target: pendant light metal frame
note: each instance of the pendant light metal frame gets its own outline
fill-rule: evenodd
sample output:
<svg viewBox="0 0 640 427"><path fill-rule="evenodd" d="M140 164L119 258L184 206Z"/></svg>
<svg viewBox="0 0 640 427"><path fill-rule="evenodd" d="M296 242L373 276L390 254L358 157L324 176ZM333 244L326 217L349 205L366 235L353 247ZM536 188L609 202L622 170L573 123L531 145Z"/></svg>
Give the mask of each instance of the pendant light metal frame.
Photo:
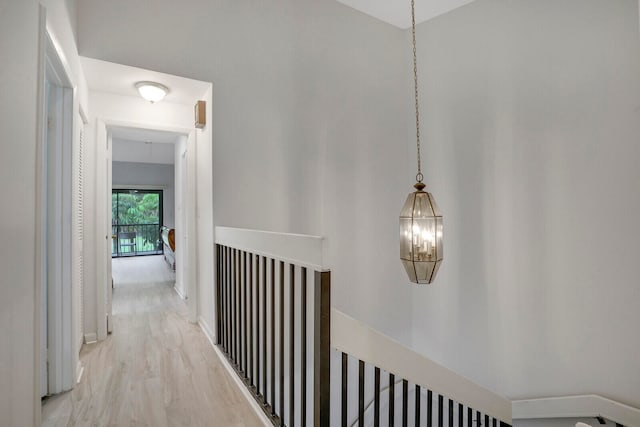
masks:
<svg viewBox="0 0 640 427"><path fill-rule="evenodd" d="M424 191L425 186L421 166L421 156L417 62L414 0L411 0L412 33L416 128L417 168L415 192L409 194L400 214L400 258L410 281L419 284L429 284L433 282L443 259L443 217L431 193Z"/></svg>

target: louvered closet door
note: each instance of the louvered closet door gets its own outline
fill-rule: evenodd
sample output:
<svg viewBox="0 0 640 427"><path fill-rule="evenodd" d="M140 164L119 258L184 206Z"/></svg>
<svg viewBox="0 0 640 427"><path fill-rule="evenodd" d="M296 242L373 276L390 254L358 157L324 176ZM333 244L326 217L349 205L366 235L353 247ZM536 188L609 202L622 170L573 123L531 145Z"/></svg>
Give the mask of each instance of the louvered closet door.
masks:
<svg viewBox="0 0 640 427"><path fill-rule="evenodd" d="M74 210L75 214L74 223L74 279L74 290L76 298L74 301L79 309L77 311L76 326L74 336L76 340L76 347L78 352L81 348L84 338L84 246L83 242L84 238L84 184L85 158L84 125L79 115L78 118L80 127L77 147L74 158Z"/></svg>

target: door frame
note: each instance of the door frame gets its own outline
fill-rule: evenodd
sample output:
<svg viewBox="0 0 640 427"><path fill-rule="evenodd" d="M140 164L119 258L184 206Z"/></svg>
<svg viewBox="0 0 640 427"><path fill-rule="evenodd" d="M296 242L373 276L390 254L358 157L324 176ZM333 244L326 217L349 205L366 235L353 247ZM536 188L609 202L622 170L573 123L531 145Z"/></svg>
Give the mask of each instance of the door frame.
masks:
<svg viewBox="0 0 640 427"><path fill-rule="evenodd" d="M51 35L46 27L46 8L40 5L39 14L38 120L38 136L36 148L36 204L37 220L35 228L36 238L35 271L36 285L35 337L36 359L35 392L38 403L41 396L58 393L73 388L74 380L74 332L72 269L72 220L73 150L75 121L74 116L77 89L73 84L70 75ZM54 135L55 158L49 159L50 135L48 127L49 97L45 94L51 81L58 100L55 105L57 130ZM48 201L49 183L53 178L55 196ZM52 207L56 218L54 222L48 222ZM50 233L53 225L57 239L52 239ZM53 160L54 171L49 170L48 163Z"/></svg>
<svg viewBox="0 0 640 427"><path fill-rule="evenodd" d="M97 117L96 124L97 169L96 174L96 231L97 289L96 296L97 336L98 342L107 338L107 320L110 315L110 292L111 286L109 264L111 255L110 244L108 251L104 240L110 241L112 226L109 220L111 209L111 194L106 192L107 188L111 189L111 182L107 183L108 173L105 169L111 165L112 159L110 153L110 128L119 127L164 131L187 136L187 158L189 179L184 184L187 196L187 208L186 253L185 279L187 283L187 296L186 300L190 321L197 324L197 309L198 305L197 286L196 220L196 160L196 129L159 125L155 123L116 120L105 117Z"/></svg>

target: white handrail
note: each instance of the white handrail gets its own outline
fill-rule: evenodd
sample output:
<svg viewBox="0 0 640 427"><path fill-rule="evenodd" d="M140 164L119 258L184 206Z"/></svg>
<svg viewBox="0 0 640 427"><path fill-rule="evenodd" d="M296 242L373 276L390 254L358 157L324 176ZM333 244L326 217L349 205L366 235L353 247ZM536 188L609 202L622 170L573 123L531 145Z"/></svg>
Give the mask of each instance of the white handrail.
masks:
<svg viewBox="0 0 640 427"><path fill-rule="evenodd" d="M331 324L331 342L333 347L356 358L385 370L405 379L412 383L427 387L434 392L444 396L473 409L507 423L512 423L512 410L511 401L500 396L482 387L462 376L442 366L373 329L367 325L335 309L332 309Z"/></svg>
<svg viewBox="0 0 640 427"><path fill-rule="evenodd" d="M628 427L640 427L640 409L632 407L598 395L571 396L520 400L513 401L513 419L576 418L591 418L600 416L609 420Z"/></svg>
<svg viewBox="0 0 640 427"><path fill-rule="evenodd" d="M324 238L318 236L284 233L237 228L217 226L215 230L215 243L239 249L302 266L308 267L317 271L327 271L323 256L324 248Z"/></svg>

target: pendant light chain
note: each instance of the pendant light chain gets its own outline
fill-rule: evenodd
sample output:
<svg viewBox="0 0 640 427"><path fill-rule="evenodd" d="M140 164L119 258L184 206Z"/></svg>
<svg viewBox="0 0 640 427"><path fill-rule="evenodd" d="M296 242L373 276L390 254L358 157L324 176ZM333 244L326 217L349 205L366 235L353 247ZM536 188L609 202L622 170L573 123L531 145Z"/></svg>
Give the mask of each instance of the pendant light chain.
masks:
<svg viewBox="0 0 640 427"><path fill-rule="evenodd" d="M417 155L417 169L416 182L413 186L415 190L409 194L400 212L399 220L400 230L400 259L411 283L419 284L429 284L433 282L443 259L443 217L435 202L433 195L425 190L426 185L422 182L424 178L422 173L420 135L419 108L419 97L417 63L415 8L415 0L410 0L411 6L411 19L413 51L413 72L415 96L416 139Z"/></svg>
<svg viewBox="0 0 640 427"><path fill-rule="evenodd" d="M412 35L413 51L413 66L414 78L415 100L416 128L417 154L417 160L418 172L416 176L416 181L420 183L423 181L423 175L421 171L421 157L420 134L419 109L418 96L417 60L416 47L415 11L414 10L414 0L411 0Z"/></svg>

